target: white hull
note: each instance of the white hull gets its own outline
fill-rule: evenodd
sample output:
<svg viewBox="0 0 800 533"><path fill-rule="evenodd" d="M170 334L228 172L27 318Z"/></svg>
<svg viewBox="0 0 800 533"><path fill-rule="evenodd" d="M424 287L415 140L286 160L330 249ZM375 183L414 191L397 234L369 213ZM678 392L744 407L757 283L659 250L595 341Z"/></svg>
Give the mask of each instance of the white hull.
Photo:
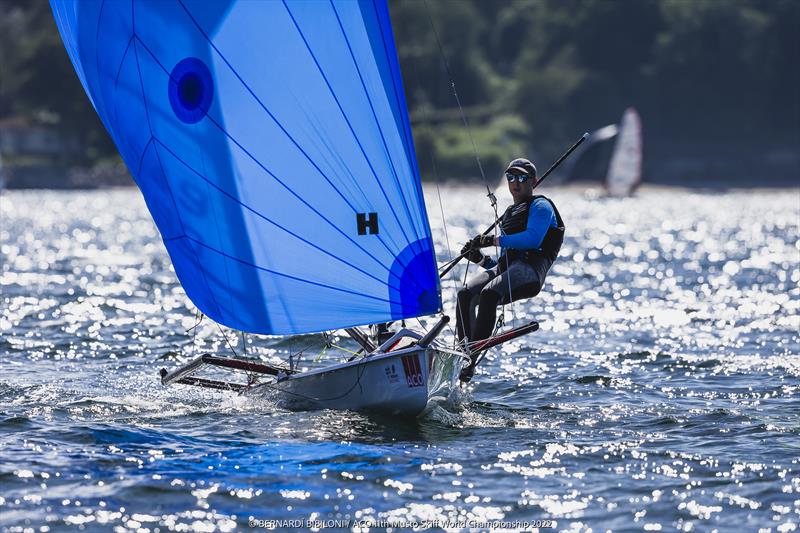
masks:
<svg viewBox="0 0 800 533"><path fill-rule="evenodd" d="M299 410L314 409L339 409L380 412L394 415L415 416L423 411L431 398L446 398L453 389L458 386L458 377L466 356L462 353L432 346L427 348L413 346L387 353L380 353L355 361L293 375L271 382L262 383L248 390L246 394L264 396L277 399L282 407Z"/></svg>

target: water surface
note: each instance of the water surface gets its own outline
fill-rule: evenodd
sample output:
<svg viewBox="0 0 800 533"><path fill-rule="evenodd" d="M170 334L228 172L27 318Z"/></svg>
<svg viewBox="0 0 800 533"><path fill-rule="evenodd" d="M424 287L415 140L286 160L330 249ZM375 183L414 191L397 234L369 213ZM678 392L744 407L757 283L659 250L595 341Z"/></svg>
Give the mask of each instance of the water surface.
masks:
<svg viewBox="0 0 800 533"><path fill-rule="evenodd" d="M569 226L565 245L540 297L505 309L507 325L539 318L543 329L492 352L459 402L415 420L326 411L292 413L267 402L185 387L162 388L156 373L203 351L229 353L221 331L207 320L194 329L196 313L178 283L138 191L60 192L8 192L0 198L0 530L247 530L249 519L374 520L450 521L449 526L503 521L549 519L559 531L710 531L793 531L800 527L800 227L800 191L708 193L650 188L629 199L595 199L576 189L548 190ZM444 187L440 196L430 186L425 193L441 261L492 218L481 189ZM294 339L248 337L248 353L265 359L284 358L321 340L303 335ZM444 283L447 310L467 267L461 266ZM233 350L242 351L242 339L227 331ZM309 365L320 349L319 345L306 351Z"/></svg>

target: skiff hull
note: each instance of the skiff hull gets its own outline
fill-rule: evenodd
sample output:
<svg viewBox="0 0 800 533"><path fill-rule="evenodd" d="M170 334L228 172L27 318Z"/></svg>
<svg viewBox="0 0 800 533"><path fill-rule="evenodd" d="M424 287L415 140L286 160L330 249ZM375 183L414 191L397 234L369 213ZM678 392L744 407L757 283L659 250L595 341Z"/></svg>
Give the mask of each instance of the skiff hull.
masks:
<svg viewBox="0 0 800 533"><path fill-rule="evenodd" d="M262 383L248 390L246 394L276 399L281 406L293 410L326 409L337 409L367 411L404 416L415 416L424 411L430 399L446 399L458 383L459 373L467 358L463 353L433 346L427 347L413 346L387 353L379 353L360 360L292 375L276 381Z"/></svg>

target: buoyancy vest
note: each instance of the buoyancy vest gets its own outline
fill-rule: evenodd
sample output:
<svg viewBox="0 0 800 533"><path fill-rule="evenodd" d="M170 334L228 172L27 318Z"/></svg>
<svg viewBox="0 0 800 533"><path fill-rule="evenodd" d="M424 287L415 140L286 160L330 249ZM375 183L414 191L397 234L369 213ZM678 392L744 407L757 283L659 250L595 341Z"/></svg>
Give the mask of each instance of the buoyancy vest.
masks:
<svg viewBox="0 0 800 533"><path fill-rule="evenodd" d="M538 255L542 254L554 262L563 242L565 227L563 220L554 203L548 197L537 195L526 201L509 206L504 213L501 219L502 234L509 235L521 232L527 229L529 211L533 202L540 198L545 200L552 206L556 219L557 227L550 225L539 248L535 250L528 250L506 249L505 253L509 262L519 259L531 261Z"/></svg>

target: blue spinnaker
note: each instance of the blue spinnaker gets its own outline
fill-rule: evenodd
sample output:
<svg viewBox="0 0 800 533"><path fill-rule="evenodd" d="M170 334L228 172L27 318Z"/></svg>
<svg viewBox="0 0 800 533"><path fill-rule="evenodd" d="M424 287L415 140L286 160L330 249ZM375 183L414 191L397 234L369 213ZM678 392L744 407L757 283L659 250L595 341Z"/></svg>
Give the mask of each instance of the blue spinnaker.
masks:
<svg viewBox="0 0 800 533"><path fill-rule="evenodd" d="M209 317L232 328L263 334L296 334L432 314L442 309L439 281L388 10L384 0L340 1L50 0L60 33L82 84L140 188L187 295Z"/></svg>

